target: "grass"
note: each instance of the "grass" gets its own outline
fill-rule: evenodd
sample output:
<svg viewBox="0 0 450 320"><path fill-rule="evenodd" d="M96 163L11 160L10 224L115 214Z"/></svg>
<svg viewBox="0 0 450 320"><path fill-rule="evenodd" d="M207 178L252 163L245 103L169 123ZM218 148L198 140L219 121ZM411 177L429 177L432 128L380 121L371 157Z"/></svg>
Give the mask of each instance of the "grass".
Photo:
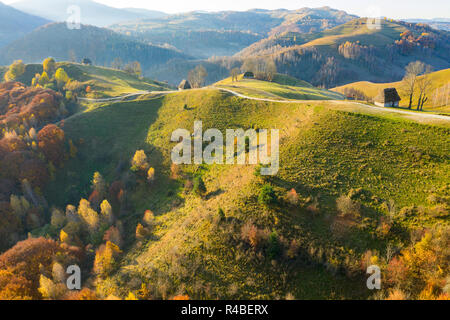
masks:
<svg viewBox="0 0 450 320"><path fill-rule="evenodd" d="M61 206L78 201L81 196L88 196L91 175L98 170L111 182L119 178L135 150L144 149L157 173L158 183L153 187L139 184L131 197L132 209L123 217L129 240L145 209L154 210L158 224L152 236L140 244L130 244L117 272L98 284L97 291L105 296L112 294L123 296L136 288L130 284L143 282L158 290L158 295L166 298L178 293L186 293L197 299L211 298L250 299L284 298L288 293L299 299L335 299L366 298L372 293L365 289L365 279L349 278L339 271L345 264L346 259L355 260L368 249L384 252L388 241L398 244L402 241L401 235L413 226L428 226L447 221L445 217L431 215L424 209L419 213L399 218L397 232L384 239L375 235L379 217L386 215L382 202L392 200L399 209L406 206L429 207L428 196L437 193L447 196L450 177L449 146L450 128L419 123L391 113L374 114L365 109L349 110L343 105L328 102L276 103L247 100L213 89L186 91L152 99L117 103L101 106L67 120L64 127L67 136L77 144L80 154L58 171L55 179L45 192L49 202ZM264 181L254 175L255 166L195 165L181 167L185 175L202 174L209 194L203 199L182 192L183 179L169 179L170 153L174 144L169 141L172 132L180 127L192 131L194 120L202 120L204 129L216 128L222 131L228 128L279 128L281 137L281 166L279 174ZM295 238L301 245L299 257L293 260L285 258L269 261L240 241L240 226L250 220L261 228L276 232L289 242ZM358 200L363 204L361 220L343 235L336 234L331 227L337 216L335 201L339 196L362 187ZM272 206L262 206L257 200L260 187L269 182L280 199L292 188L296 189L305 205L292 207L282 202ZM308 198L318 200L319 206L316 213L307 210ZM226 221L219 222L216 217L219 206L225 211Z"/></svg>
<svg viewBox="0 0 450 320"><path fill-rule="evenodd" d="M366 96L370 98L374 98L383 89L392 87L396 88L400 95L402 99L400 105L404 107L408 107L409 99L402 88L402 82L386 83L375 83L364 81L349 84L332 89L334 91L343 93L345 88L353 88L363 92ZM429 91L429 101L425 104L424 109L426 111L430 111L446 113L450 113L450 106L433 107L432 96L436 90L441 88L449 83L450 75L450 69L446 69L431 73L429 76L431 78L432 84ZM414 97L414 103L418 102L418 94L417 91Z"/></svg>
<svg viewBox="0 0 450 320"><path fill-rule="evenodd" d="M401 33L407 30L407 28L386 20L381 20L381 29L374 28L370 29L367 25L367 19L362 18L353 20L347 23L329 30L326 30L318 34L318 38L303 44L304 47L313 46L336 46L346 41L355 42L359 41L363 45L368 45L381 46L389 44L398 39Z"/></svg>
<svg viewBox="0 0 450 320"><path fill-rule="evenodd" d="M130 93L142 91L163 91L168 90L168 85L163 83L154 81L149 79L141 78L127 73L123 71L104 67L90 66L72 63L59 63L58 66L61 67L66 71L70 78L77 80L91 86L92 90L96 93L96 97L114 97Z"/></svg>
<svg viewBox="0 0 450 320"><path fill-rule="evenodd" d="M314 87L310 84L304 81L293 78L286 75L277 74L272 82L253 79L244 79L242 74L238 77L238 81L233 82L231 78L225 79L215 84L214 86L232 90L239 93L252 97L258 98L281 99L304 100L342 100L343 96L338 93Z"/></svg>

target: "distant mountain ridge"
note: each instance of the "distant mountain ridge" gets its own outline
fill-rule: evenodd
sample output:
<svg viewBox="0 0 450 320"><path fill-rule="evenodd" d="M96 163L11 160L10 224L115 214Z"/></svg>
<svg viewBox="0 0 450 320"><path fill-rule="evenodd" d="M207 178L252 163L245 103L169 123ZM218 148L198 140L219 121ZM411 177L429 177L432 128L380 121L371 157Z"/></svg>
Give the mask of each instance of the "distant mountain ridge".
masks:
<svg viewBox="0 0 450 320"><path fill-rule="evenodd" d="M46 24L50 22L50 21L40 17L27 14L16 9L10 6L4 4L0 2L0 47L1 47L23 36L38 27Z"/></svg>
<svg viewBox="0 0 450 320"><path fill-rule="evenodd" d="M149 17L149 11L136 12L135 10L113 8L90 0L41 0L37 1L31 0L23 0L11 5L13 7L24 12L45 18L57 22L64 22L69 18L70 14L67 9L72 5L79 6L81 13L81 23L101 27L105 27L120 22L145 18Z"/></svg>
<svg viewBox="0 0 450 320"><path fill-rule="evenodd" d="M212 56L221 56L232 55L250 45L268 36L290 31L301 32L309 32L320 31L340 25L357 17L343 11L332 9L328 7L314 8L304 8L297 10L262 10L258 9L241 12L234 11L206 12L197 11L179 14L169 15L162 18L125 22L110 26L114 30L121 33L130 34L142 40L161 45L169 45L198 58L208 58Z"/></svg>
<svg viewBox="0 0 450 320"><path fill-rule="evenodd" d="M26 63L40 63L47 57L51 56L58 61L69 61L73 60L80 61L87 56L94 64L99 65L110 66L113 61L120 59L123 64L134 61L140 62L143 70L152 68L159 64L163 64L172 59L190 59L189 56L173 50L143 43L126 36L118 34L111 30L92 26L86 26L82 25L80 29L76 29L72 30L67 28L65 23L53 23L37 29L19 40L12 43L4 48L0 52L0 64L7 65L17 59L21 59Z"/></svg>

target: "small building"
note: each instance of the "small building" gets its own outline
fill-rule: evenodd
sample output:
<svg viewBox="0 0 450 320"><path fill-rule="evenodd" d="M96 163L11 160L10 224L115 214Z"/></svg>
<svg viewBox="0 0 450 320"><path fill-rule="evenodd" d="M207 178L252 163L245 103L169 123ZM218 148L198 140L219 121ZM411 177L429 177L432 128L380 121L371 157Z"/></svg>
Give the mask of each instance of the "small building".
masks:
<svg viewBox="0 0 450 320"><path fill-rule="evenodd" d="M253 72L249 71L247 71L246 73L245 71L243 78L246 79L254 79L255 77Z"/></svg>
<svg viewBox="0 0 450 320"><path fill-rule="evenodd" d="M183 80L178 87L178 88L180 91L183 90L187 90L192 88L188 80Z"/></svg>
<svg viewBox="0 0 450 320"><path fill-rule="evenodd" d="M382 107L399 107L399 103L401 99L396 89L394 88L387 88L383 90L374 98L375 105Z"/></svg>

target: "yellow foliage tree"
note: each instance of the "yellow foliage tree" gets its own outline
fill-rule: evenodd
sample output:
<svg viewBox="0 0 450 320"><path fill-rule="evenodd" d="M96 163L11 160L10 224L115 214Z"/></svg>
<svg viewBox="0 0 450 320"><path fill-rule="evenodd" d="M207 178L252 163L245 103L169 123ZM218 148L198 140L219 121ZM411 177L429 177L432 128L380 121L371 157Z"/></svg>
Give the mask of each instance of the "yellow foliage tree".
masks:
<svg viewBox="0 0 450 320"><path fill-rule="evenodd" d="M117 256L122 252L119 247L109 241L104 245L100 246L96 253L94 264L94 268L93 269L96 274L102 277L106 277L113 269L116 261Z"/></svg>

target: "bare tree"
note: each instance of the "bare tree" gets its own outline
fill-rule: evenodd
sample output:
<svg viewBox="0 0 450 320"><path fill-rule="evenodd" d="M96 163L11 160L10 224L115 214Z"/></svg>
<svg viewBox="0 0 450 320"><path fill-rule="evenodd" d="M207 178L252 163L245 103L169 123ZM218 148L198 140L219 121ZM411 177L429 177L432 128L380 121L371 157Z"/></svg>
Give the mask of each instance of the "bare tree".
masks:
<svg viewBox="0 0 450 320"><path fill-rule="evenodd" d="M142 71L140 63L136 61L132 62L131 62L126 65L125 65L123 70L128 73L136 76L139 77L142 75Z"/></svg>
<svg viewBox="0 0 450 320"><path fill-rule="evenodd" d="M240 72L239 68L234 68L230 71L230 75L232 79L232 82L238 81L238 77L240 73Z"/></svg>
<svg viewBox="0 0 450 320"><path fill-rule="evenodd" d="M121 70L123 63L120 57L115 58L112 62L111 65L111 67L114 69Z"/></svg>
<svg viewBox="0 0 450 320"><path fill-rule="evenodd" d="M431 66L427 65L426 65L423 72L423 75L417 79L417 86L419 94L419 98L417 108L418 111L422 111L424 105L427 100L428 102L428 92L432 84L432 80L429 74L430 74L432 70Z"/></svg>
<svg viewBox="0 0 450 320"><path fill-rule="evenodd" d="M201 65L199 65L194 69L189 72L188 76L188 80L193 88L200 88L204 86L205 80L208 74L205 68Z"/></svg>
<svg viewBox="0 0 450 320"><path fill-rule="evenodd" d="M70 49L68 55L69 53L69 61L72 62L76 62L77 60L77 58L74 50L72 49Z"/></svg>
<svg viewBox="0 0 450 320"><path fill-rule="evenodd" d="M409 104L408 108L411 109L412 107L414 94L416 90L418 77L423 73L425 69L425 65L423 62L417 61L415 62L411 62L406 68L406 73L404 78L403 79L403 85L405 93L408 95L409 99Z"/></svg>
<svg viewBox="0 0 450 320"><path fill-rule="evenodd" d="M252 58L244 61L242 68L244 72L250 71L253 72L256 78L262 80L273 81L274 78L277 72L277 69L275 63L272 59L268 58L264 59L259 58L257 59L252 59Z"/></svg>

